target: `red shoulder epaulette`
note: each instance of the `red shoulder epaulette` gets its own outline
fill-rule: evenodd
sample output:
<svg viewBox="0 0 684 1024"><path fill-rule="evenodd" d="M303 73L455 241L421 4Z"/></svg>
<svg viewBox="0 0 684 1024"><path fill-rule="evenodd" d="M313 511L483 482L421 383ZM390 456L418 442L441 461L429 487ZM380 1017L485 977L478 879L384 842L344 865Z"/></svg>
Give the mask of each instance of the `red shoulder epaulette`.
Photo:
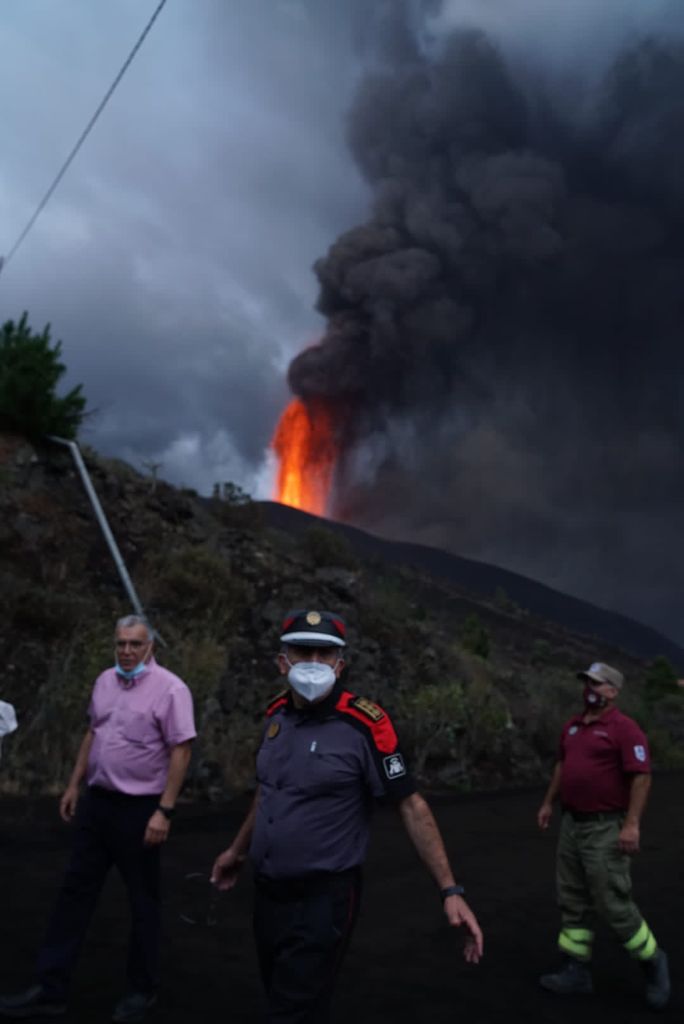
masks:
<svg viewBox="0 0 684 1024"><path fill-rule="evenodd" d="M278 710L286 704L288 700L289 691L286 688L273 698L267 706L266 711L266 715L270 717Z"/></svg>
<svg viewBox="0 0 684 1024"><path fill-rule="evenodd" d="M336 706L336 710L350 716L364 724L369 730L377 749L384 754L390 754L396 751L398 744L398 739L390 718L380 706L364 697L359 697L348 691L342 691Z"/></svg>

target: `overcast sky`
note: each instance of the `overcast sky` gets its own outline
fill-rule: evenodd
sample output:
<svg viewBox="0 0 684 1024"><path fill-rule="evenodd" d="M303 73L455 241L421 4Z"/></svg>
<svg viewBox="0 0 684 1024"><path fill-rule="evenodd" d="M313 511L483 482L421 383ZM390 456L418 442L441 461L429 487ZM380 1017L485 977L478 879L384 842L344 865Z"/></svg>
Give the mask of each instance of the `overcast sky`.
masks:
<svg viewBox="0 0 684 1024"><path fill-rule="evenodd" d="M70 382L82 382L93 414L82 437L101 451L133 462L160 461L164 477L208 492L215 480L232 479L262 497L270 491L263 458L274 424L288 397L284 372L291 356L320 333L321 319L313 312L317 285L310 268L339 232L365 214L367 193L345 147L344 117L358 72L356 21L327 0L170 0L57 192L0 278L0 315L3 321L27 310L34 329L52 323L53 338L61 339ZM3 61L0 67L0 114L6 135L0 159L0 252L7 253L93 112L156 5L157 0L59 0L10 0L3 4Z"/></svg>
<svg viewBox="0 0 684 1024"><path fill-rule="evenodd" d="M158 461L164 478L208 493L215 481L233 480L257 497L270 496L272 467L266 453L273 428L289 397L285 374L292 356L322 333L324 322L313 310L318 290L312 266L342 232L366 221L372 197L347 149L346 119L357 85L374 52L369 21L397 8L397 0L168 0L152 31L53 198L0 278L0 319L18 318L25 309L35 330L50 322L69 369L68 386L81 381L92 412L81 437L87 444L139 467ZM2 0L0 110L4 132L0 163L0 254L8 253L156 7L156 0ZM426 48L454 26L479 25L501 46L512 66L517 61L552 80L558 100L592 103L592 89L619 48L646 31L670 35L684 28L683 0L444 0L440 12L438 0L405 0ZM623 607L678 634L673 618L623 603ZM552 581L588 598L592 588L584 565L582 580ZM671 586L663 585L661 605L670 605ZM501 562L521 568L510 556Z"/></svg>

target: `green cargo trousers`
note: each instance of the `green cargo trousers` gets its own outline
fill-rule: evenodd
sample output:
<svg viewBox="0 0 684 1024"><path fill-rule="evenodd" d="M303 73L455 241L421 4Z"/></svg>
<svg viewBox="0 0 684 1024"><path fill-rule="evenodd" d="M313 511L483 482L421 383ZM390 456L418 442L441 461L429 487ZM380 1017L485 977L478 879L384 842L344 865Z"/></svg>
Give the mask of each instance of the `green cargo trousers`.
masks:
<svg viewBox="0 0 684 1024"><path fill-rule="evenodd" d="M623 815L611 812L576 821L568 811L562 815L557 855L557 891L562 923L558 944L561 951L581 961L591 960L594 920L597 915L606 922L630 955L640 960L650 960L658 950L656 940L633 900L629 856L620 851L618 841Z"/></svg>

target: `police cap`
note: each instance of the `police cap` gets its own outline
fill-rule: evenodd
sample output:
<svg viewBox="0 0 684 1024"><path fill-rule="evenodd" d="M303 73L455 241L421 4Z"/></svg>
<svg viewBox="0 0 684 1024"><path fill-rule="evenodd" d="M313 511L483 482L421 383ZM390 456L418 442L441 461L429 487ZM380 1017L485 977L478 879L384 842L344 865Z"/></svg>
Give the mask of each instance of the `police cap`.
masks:
<svg viewBox="0 0 684 1024"><path fill-rule="evenodd" d="M342 647L346 646L346 625L343 619L338 615L329 611L298 609L288 612L282 624L282 634L280 638L282 643L293 646L335 646Z"/></svg>

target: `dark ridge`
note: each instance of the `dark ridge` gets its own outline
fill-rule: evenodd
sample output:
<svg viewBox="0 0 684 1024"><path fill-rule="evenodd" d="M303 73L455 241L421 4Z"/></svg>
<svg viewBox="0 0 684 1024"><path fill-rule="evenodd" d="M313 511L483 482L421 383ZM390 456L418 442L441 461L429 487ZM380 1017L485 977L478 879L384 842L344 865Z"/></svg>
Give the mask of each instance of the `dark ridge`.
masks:
<svg viewBox="0 0 684 1024"><path fill-rule="evenodd" d="M348 525L319 517L275 502L259 502L269 525L291 534L297 534L313 526L321 526L344 535L356 551L364 555L378 558L394 566L411 566L431 577L485 598L493 598L499 589L504 590L508 598L534 615L570 630L594 637L636 655L651 659L663 654L679 671L684 670L684 649L659 632L630 618L563 593L529 578L496 566L466 558L429 546L387 540Z"/></svg>

